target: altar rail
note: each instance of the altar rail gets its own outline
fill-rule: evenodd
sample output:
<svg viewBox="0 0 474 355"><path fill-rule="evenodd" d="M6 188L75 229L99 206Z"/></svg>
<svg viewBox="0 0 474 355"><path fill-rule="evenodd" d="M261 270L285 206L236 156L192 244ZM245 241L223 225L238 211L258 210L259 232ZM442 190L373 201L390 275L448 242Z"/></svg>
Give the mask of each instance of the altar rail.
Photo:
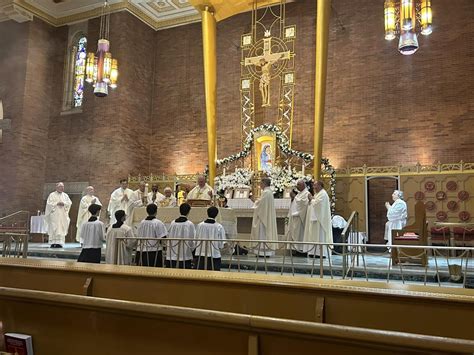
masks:
<svg viewBox="0 0 474 355"><path fill-rule="evenodd" d="M467 280L474 279L474 247L457 247L406 245L393 245L391 255L386 253L387 245L353 243L333 243L278 241L266 242L259 240L225 240L225 246L221 251L223 255L221 271L290 275L304 274L310 277L337 279L359 279L377 281L370 274L374 272L373 267L368 266L367 260L368 256L377 256L386 260L385 265L377 265L377 272L386 274L386 279L381 282L421 282L411 280L415 277L422 280L421 284L443 286L443 282L456 282L451 285L466 287ZM166 252L154 253L151 259L146 259L142 256L137 260L131 249L142 250L171 249L176 255L176 262L166 267L175 269L196 268L196 265L204 265L206 270L216 270L213 259L208 258L221 240L208 239L166 238L162 239L150 238L117 238L115 260L131 260L131 265L161 267L166 266ZM197 248L206 251L206 256L196 256L192 259L185 259L184 250ZM314 257L303 258L294 256L293 250L303 250L310 255L330 255L326 258ZM277 256L267 257L260 257L256 255L267 255L275 252ZM417 265L423 259L429 260L425 265ZM125 249L129 250L129 256L124 258ZM357 235L352 234L352 241L357 240Z"/></svg>
<svg viewBox="0 0 474 355"><path fill-rule="evenodd" d="M21 257L26 258L28 249L30 212L26 211L18 211L0 218L0 233L1 253L2 257Z"/></svg>
<svg viewBox="0 0 474 355"><path fill-rule="evenodd" d="M110 299L185 307L190 307L258 316L349 326L460 338L474 340L474 296L471 290L466 289L394 284L273 275L136 267L31 259L0 259L0 287L6 287L81 295ZM52 315L42 314L41 323L47 325L46 319L55 319ZM118 322L115 327L129 329ZM71 315L68 322L73 323L75 318ZM93 305L96 299L92 298L88 305ZM77 338L78 332L68 332ZM96 329L98 335L104 330ZM20 329L26 333L29 329ZM17 313L11 310L10 315ZM55 341L56 336L50 340Z"/></svg>
<svg viewBox="0 0 474 355"><path fill-rule="evenodd" d="M472 354L474 350L474 341L468 340L326 324L209 310L191 307L187 308L165 305L123 301L37 291L0 288L0 316L3 330L11 332L19 331L32 335L35 353L42 354L147 354L156 353L181 355L193 353L251 355L266 354L279 355L312 353L316 348L320 352L335 354L400 354L405 353L424 354L429 353Z"/></svg>

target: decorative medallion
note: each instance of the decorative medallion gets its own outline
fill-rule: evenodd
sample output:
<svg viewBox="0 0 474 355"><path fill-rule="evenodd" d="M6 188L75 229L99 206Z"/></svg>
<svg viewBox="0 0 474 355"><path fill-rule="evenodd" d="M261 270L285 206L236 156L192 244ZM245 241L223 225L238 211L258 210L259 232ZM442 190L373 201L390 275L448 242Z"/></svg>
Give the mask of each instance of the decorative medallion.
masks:
<svg viewBox="0 0 474 355"><path fill-rule="evenodd" d="M436 217L438 221L445 221L448 217L447 213L443 211L440 211L436 213Z"/></svg>
<svg viewBox="0 0 474 355"><path fill-rule="evenodd" d="M461 211L459 214L459 219L464 222L468 221L470 219L470 215L468 211Z"/></svg>
<svg viewBox="0 0 474 355"><path fill-rule="evenodd" d="M442 201L446 199L446 197L447 197L445 192L443 191L438 191L436 194L436 198L438 201Z"/></svg>
<svg viewBox="0 0 474 355"><path fill-rule="evenodd" d="M436 210L436 204L432 201L427 201L425 204L426 210L431 212Z"/></svg>
<svg viewBox="0 0 474 355"><path fill-rule="evenodd" d="M421 191L417 191L415 194L415 200L421 201L419 200L424 200L425 196L425 194Z"/></svg>
<svg viewBox="0 0 474 355"><path fill-rule="evenodd" d="M449 201L447 204L447 208L451 211L456 211L458 208L458 203L455 201Z"/></svg>
<svg viewBox="0 0 474 355"><path fill-rule="evenodd" d="M425 190L429 192L433 192L435 189L435 183L431 181L427 181L429 182L426 182L424 186L425 186Z"/></svg>
<svg viewBox="0 0 474 355"><path fill-rule="evenodd" d="M450 191L456 191L458 187L457 183L454 181L448 181L446 185L447 190Z"/></svg>
<svg viewBox="0 0 474 355"><path fill-rule="evenodd" d="M465 201L469 199L469 194L468 192L463 190L458 193L458 197L460 201Z"/></svg>

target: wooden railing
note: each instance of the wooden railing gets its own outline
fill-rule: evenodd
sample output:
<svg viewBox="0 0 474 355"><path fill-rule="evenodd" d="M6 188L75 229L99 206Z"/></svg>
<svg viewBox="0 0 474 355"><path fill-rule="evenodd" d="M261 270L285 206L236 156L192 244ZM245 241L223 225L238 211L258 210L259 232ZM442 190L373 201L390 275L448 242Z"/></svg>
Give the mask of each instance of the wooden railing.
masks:
<svg viewBox="0 0 474 355"><path fill-rule="evenodd" d="M157 353L178 355L193 353L251 355L266 354L279 355L311 353L315 351L334 354L380 354L427 353L473 354L474 350L474 341L468 340L327 324L227 312L191 307L181 307L70 295L39 291L0 288L0 319L3 332L20 332L32 335L35 354L133 354Z"/></svg>

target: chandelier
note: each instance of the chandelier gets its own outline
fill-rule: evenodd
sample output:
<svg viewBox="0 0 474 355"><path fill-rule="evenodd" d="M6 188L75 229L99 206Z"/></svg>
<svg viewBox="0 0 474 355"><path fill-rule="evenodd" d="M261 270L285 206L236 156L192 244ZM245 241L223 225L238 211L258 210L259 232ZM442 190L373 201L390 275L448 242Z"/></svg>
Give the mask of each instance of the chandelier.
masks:
<svg viewBox="0 0 474 355"><path fill-rule="evenodd" d="M392 40L399 36L399 42L398 49L402 55L410 55L415 53L419 49L418 38L418 32L426 36L432 34L432 15L431 0L385 0L384 6L385 28L385 40Z"/></svg>
<svg viewBox="0 0 474 355"><path fill-rule="evenodd" d="M99 97L104 97L108 95L108 86L113 89L117 87L118 69L118 64L117 60L112 58L110 51L109 31L110 23L110 8L107 0L106 0L102 9L100 20L100 30L98 44L96 53L87 53L86 72L86 81L93 84L94 90L94 94Z"/></svg>

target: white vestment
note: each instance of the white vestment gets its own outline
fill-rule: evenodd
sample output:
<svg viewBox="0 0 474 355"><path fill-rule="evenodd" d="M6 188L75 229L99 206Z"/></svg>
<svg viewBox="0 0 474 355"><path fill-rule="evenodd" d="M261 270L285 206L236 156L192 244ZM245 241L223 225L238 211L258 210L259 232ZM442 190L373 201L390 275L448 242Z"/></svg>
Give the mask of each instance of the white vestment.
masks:
<svg viewBox="0 0 474 355"><path fill-rule="evenodd" d="M401 199L397 199L387 210L387 217L388 221L386 222L384 239L388 241L386 244L390 246L392 243L392 229L400 230L404 228L406 224L407 220L407 207L406 202Z"/></svg>
<svg viewBox="0 0 474 355"><path fill-rule="evenodd" d="M255 202L251 234L251 239L255 240L274 241L278 241L276 217L276 213L274 205L274 201L273 192L270 187L266 187L263 192L261 198ZM266 256L270 256L274 255L274 251L268 249L276 249L279 245L271 243L260 243L259 247L255 245L251 247L256 248L257 255Z"/></svg>
<svg viewBox="0 0 474 355"><path fill-rule="evenodd" d="M202 222L198 224L196 232L196 239L208 239L204 241L196 241L197 245L195 254L196 256L217 258L221 258L220 248L221 250L224 246L224 241L226 240L225 231L222 225L218 223L208 223Z"/></svg>
<svg viewBox="0 0 474 355"><path fill-rule="evenodd" d="M157 191L155 194L155 196L153 192L149 192L147 198L147 200L148 204L152 204L152 203L158 206L159 206L160 201L164 199L165 197L164 195Z"/></svg>
<svg viewBox="0 0 474 355"><path fill-rule="evenodd" d="M64 245L66 236L68 232L70 220L69 215L69 211L72 203L67 193L54 191L48 197L45 212L45 223L49 238L49 244L57 244ZM57 206L61 201L65 206Z"/></svg>
<svg viewBox="0 0 474 355"><path fill-rule="evenodd" d="M102 248L103 244L105 240L105 226L103 222L97 220L92 222L85 222L81 227L81 234L83 241L82 249L86 249L97 248Z"/></svg>
<svg viewBox="0 0 474 355"><path fill-rule="evenodd" d="M205 184L202 188L198 185L193 188L188 194L187 196L187 200L191 200L195 199L202 200L211 200L211 195L210 197L209 192L213 193L213 189L207 184Z"/></svg>
<svg viewBox="0 0 474 355"><path fill-rule="evenodd" d="M309 202L309 192L306 188L303 191L299 191L291 203L289 210L288 217L289 221L288 230L288 240L293 241L302 242L304 238L304 230L306 218L307 209ZM303 245L293 245L293 249L298 251L303 252Z"/></svg>
<svg viewBox="0 0 474 355"><path fill-rule="evenodd" d="M131 240L121 241L118 244L117 238L134 238L132 228L124 224L119 228L113 228L110 226L107 232L106 241L105 260L107 264L127 265L131 265L132 259L132 253L133 249L136 245L136 240Z"/></svg>
<svg viewBox="0 0 474 355"><path fill-rule="evenodd" d="M165 195L163 199L159 201L158 207L165 208L176 207L177 205L176 197L173 196L167 197Z"/></svg>
<svg viewBox="0 0 474 355"><path fill-rule="evenodd" d="M78 213L77 221L76 225L77 229L76 236L76 241L82 243L82 240L80 236L81 232L81 227L83 223L87 222L91 215L88 209L94 199L95 199L95 204L102 206L101 202L100 201L96 196L86 195L84 196L83 196L80 202Z"/></svg>
<svg viewBox="0 0 474 355"><path fill-rule="evenodd" d="M142 252L149 252L158 251L162 250L162 246L159 240L160 239L167 236L167 230L165 225L158 219L155 218L150 220L144 219L139 225L137 231L137 238L149 238L150 240L143 240L138 241L137 251ZM151 240L152 239L157 239L155 240Z"/></svg>
<svg viewBox="0 0 474 355"><path fill-rule="evenodd" d="M120 187L114 191L111 195L108 207L108 211L110 216L110 226L117 222L115 218L115 211L122 210L127 214L127 221L131 215L133 198L133 191L130 189L123 189ZM122 200L126 194L128 200Z"/></svg>
<svg viewBox="0 0 474 355"><path fill-rule="evenodd" d="M172 222L169 229L168 238L173 238L192 239L187 241L166 241L167 249L166 260L176 260L182 262L193 259L192 250L196 247L193 240L195 237L195 226L191 221L187 220L187 221L179 223L175 221Z"/></svg>
<svg viewBox="0 0 474 355"><path fill-rule="evenodd" d="M316 242L332 244L333 241L331 213L330 200L326 191L323 189L315 194L308 207L305 226L304 238L304 242ZM308 244L303 246L303 251L311 255L316 255L321 256L321 245ZM328 257L330 253L329 253L327 245L322 245L323 257Z"/></svg>

